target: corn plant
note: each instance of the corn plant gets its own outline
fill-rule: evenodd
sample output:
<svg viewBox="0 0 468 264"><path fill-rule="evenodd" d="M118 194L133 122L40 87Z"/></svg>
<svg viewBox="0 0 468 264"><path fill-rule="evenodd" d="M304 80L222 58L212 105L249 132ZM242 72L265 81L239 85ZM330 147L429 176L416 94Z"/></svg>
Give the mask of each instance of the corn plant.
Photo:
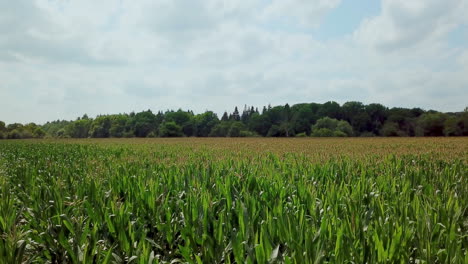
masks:
<svg viewBox="0 0 468 264"><path fill-rule="evenodd" d="M467 180L468 142L465 138L453 139L372 139L363 140L341 139L273 139L79 140L9 141L0 142L0 263L468 263L468 184Z"/></svg>

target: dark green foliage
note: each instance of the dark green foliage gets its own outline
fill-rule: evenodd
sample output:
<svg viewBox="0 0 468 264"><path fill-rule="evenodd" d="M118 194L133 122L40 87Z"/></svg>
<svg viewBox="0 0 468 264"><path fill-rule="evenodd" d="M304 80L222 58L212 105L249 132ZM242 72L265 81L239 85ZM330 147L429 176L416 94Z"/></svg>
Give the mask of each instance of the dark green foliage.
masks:
<svg viewBox="0 0 468 264"><path fill-rule="evenodd" d="M360 134L360 137L377 137L375 136L377 135L372 132L364 132Z"/></svg>
<svg viewBox="0 0 468 264"><path fill-rule="evenodd" d="M240 117L241 118L238 110L237 106L236 106L233 113L232 114L229 119L229 120L234 121L240 121Z"/></svg>
<svg viewBox="0 0 468 264"><path fill-rule="evenodd" d="M110 131L112 123L111 118L110 116L98 116L92 123L90 133L94 138L106 138L110 137Z"/></svg>
<svg viewBox="0 0 468 264"><path fill-rule="evenodd" d="M8 139L21 139L23 135L21 133L18 129L14 129L10 131L9 132L7 136Z"/></svg>
<svg viewBox="0 0 468 264"><path fill-rule="evenodd" d="M415 136L418 129L417 124L417 119L420 115L420 109L413 109L397 108L393 108L388 110L388 121L391 122L397 123L399 131L400 129L404 135L409 136Z"/></svg>
<svg viewBox="0 0 468 264"><path fill-rule="evenodd" d="M65 128L65 133L69 136L73 138L86 138L91 135L90 134L90 129L95 129L95 122L98 122L98 120L103 118L98 117L94 122L92 120L88 119L84 119L78 120L74 122L69 123ZM95 132L91 132L92 137L97 137ZM104 136L99 136L102 137L106 137Z"/></svg>
<svg viewBox="0 0 468 264"><path fill-rule="evenodd" d="M296 104L298 105L293 105L291 108L291 112L294 114L293 119L294 129L296 133L304 133L308 135L311 133L311 124L314 124L318 118L318 116L316 112L317 110L316 104Z"/></svg>
<svg viewBox="0 0 468 264"><path fill-rule="evenodd" d="M233 122L229 121L221 121L215 126L214 126L209 135L211 137L225 137L227 136Z"/></svg>
<svg viewBox="0 0 468 264"><path fill-rule="evenodd" d="M258 137L259 135L254 132L246 130L241 130L239 134L239 137Z"/></svg>
<svg viewBox="0 0 468 264"><path fill-rule="evenodd" d="M265 136L270 137L278 137L282 136L281 133L280 127L278 125L274 124L275 125L272 125L268 131L267 135Z"/></svg>
<svg viewBox="0 0 468 264"><path fill-rule="evenodd" d="M63 136L65 133L65 128L68 124L72 122L73 121L69 121L61 120L63 121L58 120L56 121L48 122L42 126L42 128L48 136L53 137L63 137Z"/></svg>
<svg viewBox="0 0 468 264"><path fill-rule="evenodd" d="M12 123L14 124L10 124L6 127L7 131L20 130L24 129L23 128L23 125L19 123Z"/></svg>
<svg viewBox="0 0 468 264"><path fill-rule="evenodd" d="M324 105L315 104L317 111L319 117L328 117L337 119L341 119L343 118L342 114L342 110L339 104L335 102L331 101L323 104Z"/></svg>
<svg viewBox="0 0 468 264"><path fill-rule="evenodd" d="M334 131L328 128L316 128L318 129L313 129L311 136L316 137L333 137L334 135Z"/></svg>
<svg viewBox="0 0 468 264"><path fill-rule="evenodd" d="M210 135L210 133L215 126L219 123L219 119L215 113L211 111L208 111L204 113L196 116L195 117L195 131L194 135L200 137L206 137Z"/></svg>
<svg viewBox="0 0 468 264"><path fill-rule="evenodd" d="M241 136L241 132L246 130L246 128L244 124L240 122L232 122L232 123L228 132L227 136L230 137L239 137Z"/></svg>
<svg viewBox="0 0 468 264"><path fill-rule="evenodd" d="M336 137L348 137L348 135L344 132L337 130L333 132L333 136Z"/></svg>
<svg viewBox="0 0 468 264"><path fill-rule="evenodd" d="M174 122L179 126L181 127L182 131L185 136L194 136L196 133L196 127L193 113L179 109L178 111L170 111L166 112L164 116L164 120L167 122Z"/></svg>
<svg viewBox="0 0 468 264"><path fill-rule="evenodd" d="M448 117L445 121L444 124L444 134L447 136L468 136L468 112L465 112L458 115Z"/></svg>
<svg viewBox="0 0 468 264"><path fill-rule="evenodd" d="M228 121L229 119L227 112L224 112L222 117L221 120L222 121Z"/></svg>
<svg viewBox="0 0 468 264"><path fill-rule="evenodd" d="M34 125L28 126L17 123L6 125L0 121L0 130L5 138L40 138L45 137L72 138L143 137L167 136L168 131L164 123L173 122L181 129L182 135L177 132L177 128L169 133L173 136L200 137L211 137L241 136L241 130L243 136L291 137L303 133L310 135L314 134L312 128L321 119L326 118L343 121L339 128L327 127L332 133L326 130L316 132L314 136L341 136L345 135L351 136L468 136L468 112L450 113L442 113L434 111L425 111L419 108L388 108L380 104L372 104L366 105L360 102L353 101L345 103L341 106L335 102L327 102L323 104L309 103L263 107L261 114L256 108L245 105L241 114L236 106L232 114L224 112L220 121L215 112L209 111L196 115L191 111L178 110L154 113L150 110L137 113L110 115L101 115L93 119L86 115L73 121L58 121L48 122L41 126ZM244 126L236 125L230 134L231 126L239 121ZM345 126L343 122L347 122L350 126ZM343 133L334 133L335 129Z"/></svg>
<svg viewBox="0 0 468 264"><path fill-rule="evenodd" d="M271 126L271 123L268 117L264 114L261 115L257 113L256 113L251 116L251 117L248 124L249 129L263 136L267 136L267 134Z"/></svg>
<svg viewBox="0 0 468 264"><path fill-rule="evenodd" d="M39 126L34 123L29 123L25 125L24 125L17 123L11 124L5 127L3 122L1 122L0 125L0 139L19 139L38 138L42 138L45 136L46 132Z"/></svg>
<svg viewBox="0 0 468 264"><path fill-rule="evenodd" d="M43 138L45 135L45 131L38 125L34 123L30 123L26 125L25 125L22 130L22 138Z"/></svg>
<svg viewBox="0 0 468 264"><path fill-rule="evenodd" d="M445 115L441 113L425 113L419 117L417 122L418 126L417 135L422 136L443 136L444 134L444 124L446 120L446 115Z"/></svg>
<svg viewBox="0 0 468 264"><path fill-rule="evenodd" d="M295 137L307 137L307 134L304 132L303 132L296 134Z"/></svg>
<svg viewBox="0 0 468 264"><path fill-rule="evenodd" d="M353 129L347 121L334 119L332 118L326 117L318 120L314 126L312 126L312 136L321 137L348 137L353 135Z"/></svg>
<svg viewBox="0 0 468 264"><path fill-rule="evenodd" d="M369 117L371 122L370 127L372 131L369 131L374 134L378 134L380 129L384 126L383 125L388 117L388 108L380 104L370 104L366 106L365 105L365 110Z"/></svg>
<svg viewBox="0 0 468 264"><path fill-rule="evenodd" d="M240 121L221 121L212 129L210 134L209 135L209 136L214 137L244 137L257 136L257 134L248 130L246 126Z"/></svg>
<svg viewBox="0 0 468 264"><path fill-rule="evenodd" d="M128 118L128 117L129 116L120 114L121 115L114 115L110 116L111 120L111 126L109 130L109 133L110 137L115 137L117 138L124 137L127 129L126 126Z"/></svg>
<svg viewBox="0 0 468 264"><path fill-rule="evenodd" d="M384 124L380 131L380 134L383 136L390 137L403 136L407 136L407 135L404 131L400 130L398 123L389 121Z"/></svg>
<svg viewBox="0 0 468 264"><path fill-rule="evenodd" d="M173 121L168 121L170 122L165 122L161 125L160 132L160 136L163 137L182 137L183 135L182 128L177 123Z"/></svg>
<svg viewBox="0 0 468 264"><path fill-rule="evenodd" d="M157 128L157 120L156 115L153 114L151 110L146 111L140 112L136 114L131 118L130 119L130 123L133 129L135 137L146 137L146 136Z"/></svg>

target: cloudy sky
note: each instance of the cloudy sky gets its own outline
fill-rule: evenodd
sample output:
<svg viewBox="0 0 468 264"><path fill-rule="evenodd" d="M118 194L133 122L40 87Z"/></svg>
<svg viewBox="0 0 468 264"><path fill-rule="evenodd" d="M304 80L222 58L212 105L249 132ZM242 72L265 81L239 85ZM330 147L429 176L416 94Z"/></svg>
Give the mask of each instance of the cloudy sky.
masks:
<svg viewBox="0 0 468 264"><path fill-rule="evenodd" d="M7 122L42 122L59 119L73 119L85 113L91 115L147 110L191 109L198 113L208 109L219 113L244 104L258 106L291 103L336 101L340 103L355 100L367 103L378 102L388 106L419 107L444 111L462 111L468 103L468 0L203 0L0 0L0 120Z"/></svg>

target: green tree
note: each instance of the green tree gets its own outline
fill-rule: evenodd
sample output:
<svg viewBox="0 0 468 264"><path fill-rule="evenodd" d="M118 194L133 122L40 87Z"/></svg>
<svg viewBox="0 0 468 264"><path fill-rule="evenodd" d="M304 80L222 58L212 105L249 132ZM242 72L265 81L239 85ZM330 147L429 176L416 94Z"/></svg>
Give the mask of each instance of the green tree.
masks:
<svg viewBox="0 0 468 264"><path fill-rule="evenodd" d="M88 119L80 119L70 123L65 127L66 135L67 135L73 138L86 138L89 136L91 127L93 122L92 120Z"/></svg>
<svg viewBox="0 0 468 264"><path fill-rule="evenodd" d="M447 117L447 118L444 123L444 135L447 136L467 136L468 134L468 112L464 111L466 112L456 114L456 115L451 116Z"/></svg>
<svg viewBox="0 0 468 264"><path fill-rule="evenodd" d="M69 125L70 121L60 120L55 120L57 121L48 122L42 126L42 128L48 136L53 137L59 137L58 132L61 131L62 131L64 135L65 131L65 127Z"/></svg>
<svg viewBox="0 0 468 264"><path fill-rule="evenodd" d="M329 136L353 136L353 129L347 121L334 119L334 118L325 117L317 120L316 124L312 126L312 131L311 135L314 136L324 137Z"/></svg>
<svg viewBox="0 0 468 264"><path fill-rule="evenodd" d="M344 118L343 119L349 122L353 128L354 131L358 134L368 131L372 131L372 123L371 118L366 111L365 105L360 102L351 101L353 102L347 102L341 107L342 113Z"/></svg>
<svg viewBox="0 0 468 264"><path fill-rule="evenodd" d="M283 118L284 107L282 106L277 106L270 108L265 114L269 119L271 124L279 125L282 122Z"/></svg>
<svg viewBox="0 0 468 264"><path fill-rule="evenodd" d="M280 125L280 130L283 130L285 137L294 136L294 119L293 112L290 107L289 104L286 104L284 108L283 113L282 119Z"/></svg>
<svg viewBox="0 0 468 264"><path fill-rule="evenodd" d="M2 121L0 121L0 139L5 139L6 137L6 133L7 131L5 123Z"/></svg>
<svg viewBox="0 0 468 264"><path fill-rule="evenodd" d="M15 128L15 129L12 130L8 132L7 138L10 139L20 139L22 138L22 134L19 130Z"/></svg>
<svg viewBox="0 0 468 264"><path fill-rule="evenodd" d="M213 127L209 135L211 137L227 137L229 131L231 127L232 123L231 121L222 121Z"/></svg>
<svg viewBox="0 0 468 264"><path fill-rule="evenodd" d="M240 121L240 116L237 106L236 106L234 111L230 118L230 120L235 121Z"/></svg>
<svg viewBox="0 0 468 264"><path fill-rule="evenodd" d="M91 126L90 133L93 138L106 138L110 137L110 131L112 124L111 118L110 117L106 115L107 116L102 115L104 116L99 116L93 121ZM85 120L81 120L79 121L83 121Z"/></svg>
<svg viewBox="0 0 468 264"><path fill-rule="evenodd" d="M310 136L311 130L311 124L315 123L317 119L316 109L314 109L315 104L296 104L291 107L291 111L293 112L293 122L295 133L305 133Z"/></svg>
<svg viewBox="0 0 468 264"><path fill-rule="evenodd" d="M421 136L443 136L444 134L444 124L447 117L445 114L439 113L425 113L419 117L417 121L418 129L418 135Z"/></svg>
<svg viewBox="0 0 468 264"><path fill-rule="evenodd" d="M128 121L128 116L123 114L118 114L120 115L116 115L110 116L111 122L111 126L109 130L109 133L110 137L115 137L117 138L124 137L127 130L126 125Z"/></svg>
<svg viewBox="0 0 468 264"><path fill-rule="evenodd" d="M267 136L268 137L277 137L281 136L281 131L279 125L273 124L275 125L272 125L268 131Z"/></svg>
<svg viewBox="0 0 468 264"><path fill-rule="evenodd" d="M393 108L389 109L387 121L394 122L398 124L399 130L403 131L405 135L410 136L416 136L417 119L421 114L421 109L416 108L412 109L400 108Z"/></svg>
<svg viewBox="0 0 468 264"><path fill-rule="evenodd" d="M289 136L293 136L294 134L293 112L288 104L284 106L278 106L268 109L264 115L267 117L269 122L265 123L268 125L267 136L272 136L277 137L284 136L288 137Z"/></svg>
<svg viewBox="0 0 468 264"><path fill-rule="evenodd" d="M69 137L66 132L66 129L64 128L62 128L58 130L56 134L56 137L61 138L65 138Z"/></svg>
<svg viewBox="0 0 468 264"><path fill-rule="evenodd" d="M347 102L341 106L337 103L331 101L323 104L315 103L278 106L265 106L260 114L257 108L245 106L240 116L237 106L231 116L225 111L220 121L215 113L209 111L196 115L191 111L173 111L159 112L155 115L150 110L137 113L98 116L95 120L90 118L85 114L74 121L56 120L40 126L32 123L24 125L17 123L7 125L0 121L0 130L3 138L40 138L45 136L82 138L89 137L149 137L174 135L179 136L177 126L181 129L182 135L203 137L210 136L263 136L286 137L297 134L306 135L335 136L373 136L377 135L388 136L468 136L468 111L446 114L431 110L425 111L419 108L388 108L380 104L372 104L366 105L357 101ZM173 127L171 122L175 123L177 127ZM242 122L242 126L234 122Z"/></svg>
<svg viewBox="0 0 468 264"><path fill-rule="evenodd" d="M195 136L201 137L205 137L209 136L211 131L219 122L219 120L217 116L214 112L210 111L206 111L205 113L201 114L195 116Z"/></svg>
<svg viewBox="0 0 468 264"><path fill-rule="evenodd" d="M35 138L44 138L46 135L45 131L41 128L40 127L36 128L33 132L34 139Z"/></svg>
<svg viewBox="0 0 468 264"><path fill-rule="evenodd" d="M7 131L5 123L2 121L0 121L0 132L6 132Z"/></svg>
<svg viewBox="0 0 468 264"><path fill-rule="evenodd" d="M340 105L336 102L332 101L328 101L330 102L327 102L322 105L317 105L318 107L317 112L318 118L327 117L338 119L341 119L342 117L342 111Z"/></svg>
<svg viewBox="0 0 468 264"><path fill-rule="evenodd" d="M7 127L7 131L11 131L15 130L19 131L23 130L23 125L19 123L12 123L14 124L9 124Z"/></svg>
<svg viewBox="0 0 468 264"><path fill-rule="evenodd" d="M189 111L184 111L180 109L177 111L170 111L166 112L165 117L165 121L170 122L174 122L179 126L182 128L182 132L183 132L185 136L191 136L195 135L195 122L193 113Z"/></svg>
<svg viewBox="0 0 468 264"><path fill-rule="evenodd" d="M160 136L163 137L182 137L183 135L182 128L177 123L173 121L168 121L170 122L163 122L165 123L161 124L160 131Z"/></svg>
<svg viewBox="0 0 468 264"><path fill-rule="evenodd" d="M312 130L317 129L326 128L332 131L336 130L337 124L338 124L338 120L333 118L328 117L324 117L324 118L319 119L313 127Z"/></svg>
<svg viewBox="0 0 468 264"><path fill-rule="evenodd" d="M228 113L226 111L223 113L223 117L222 115L221 121L228 121L229 120Z"/></svg>
<svg viewBox="0 0 468 264"><path fill-rule="evenodd" d="M461 136L463 132L461 127L459 125L459 118L458 118L455 116L451 116L447 118L444 123L444 129L443 131L445 136Z"/></svg>
<svg viewBox="0 0 468 264"><path fill-rule="evenodd" d="M332 137L334 136L334 132L331 129L327 128L320 128L316 129L313 129L312 132L311 136L316 137Z"/></svg>
<svg viewBox="0 0 468 264"><path fill-rule="evenodd" d="M151 110L141 112L137 113L130 119L131 127L129 130L133 131L135 136L138 137L145 137L150 133L156 130L158 123L157 125L157 120L156 115L153 114Z"/></svg>
<svg viewBox="0 0 468 264"><path fill-rule="evenodd" d="M462 113L459 119L459 121L458 123L461 128L462 132L462 136L468 136L468 112L465 107L465 112Z"/></svg>
<svg viewBox="0 0 468 264"><path fill-rule="evenodd" d="M253 131L263 136L267 136L269 130L272 125L272 124L269 118L265 113L261 115L257 113L256 113L251 116L251 117L248 124L248 128L252 131Z"/></svg>
<svg viewBox="0 0 468 264"><path fill-rule="evenodd" d="M349 136L345 133L341 131L334 131L333 133L333 137L347 137Z"/></svg>
<svg viewBox="0 0 468 264"><path fill-rule="evenodd" d="M347 122L343 120L339 120L336 127L336 132L341 132L336 134L338 135L341 136L353 136L354 133L353 130L352 126Z"/></svg>
<svg viewBox="0 0 468 264"><path fill-rule="evenodd" d="M246 129L245 125L241 122L239 121L235 121L237 122L232 122L232 123L228 132L227 136L230 137L240 137L243 130L244 132Z"/></svg>
<svg viewBox="0 0 468 264"><path fill-rule="evenodd" d="M40 127L33 123L28 123L30 124L23 125L19 123L13 123L15 124L10 124L6 127L7 131L6 138L11 139L33 138L34 136L34 132L37 131L37 137L42 136L42 135L39 130L40 130Z"/></svg>
<svg viewBox="0 0 468 264"><path fill-rule="evenodd" d="M407 135L404 131L400 130L398 123L390 121L386 121L388 122L385 122L382 128L380 129L379 134L386 137L392 137L403 136L407 136Z"/></svg>
<svg viewBox="0 0 468 264"><path fill-rule="evenodd" d="M42 138L45 136L45 132L41 127L34 123L30 123L23 126L22 137L23 138Z"/></svg>
<svg viewBox="0 0 468 264"><path fill-rule="evenodd" d="M370 130L368 130L376 135L377 135L384 124L388 117L388 108L380 104L370 104L366 106L365 105L365 110L370 119Z"/></svg>
<svg viewBox="0 0 468 264"><path fill-rule="evenodd" d="M254 111L253 107L251 108L247 107L247 104L246 106L245 104L244 109L241 115L240 120L241 120L243 124L247 124L251 116Z"/></svg>

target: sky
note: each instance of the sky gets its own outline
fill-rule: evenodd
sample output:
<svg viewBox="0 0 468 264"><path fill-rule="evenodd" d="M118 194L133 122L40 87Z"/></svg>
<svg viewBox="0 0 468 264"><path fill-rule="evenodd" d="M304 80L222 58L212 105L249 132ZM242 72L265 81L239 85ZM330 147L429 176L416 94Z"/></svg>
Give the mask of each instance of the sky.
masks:
<svg viewBox="0 0 468 264"><path fill-rule="evenodd" d="M73 120L86 113L90 116L148 110L189 109L197 113L212 110L219 114L246 105L256 106L335 101L342 104L347 101L360 101L364 103L380 103L390 107L418 107L443 111L463 111L468 102L468 0L203 0L0 0L0 120L5 122L38 123L60 119Z"/></svg>

